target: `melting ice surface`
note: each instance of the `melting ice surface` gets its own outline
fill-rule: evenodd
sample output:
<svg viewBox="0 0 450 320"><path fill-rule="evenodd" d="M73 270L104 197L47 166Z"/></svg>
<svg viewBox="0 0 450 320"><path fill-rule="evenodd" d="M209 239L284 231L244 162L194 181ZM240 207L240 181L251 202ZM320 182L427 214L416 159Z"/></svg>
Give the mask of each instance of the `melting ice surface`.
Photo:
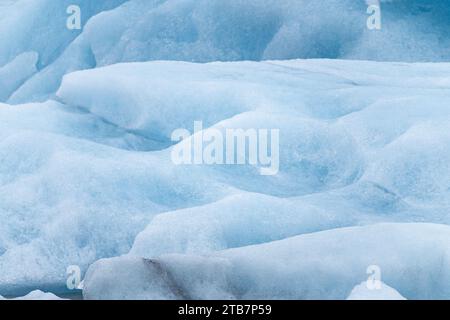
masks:
<svg viewBox="0 0 450 320"><path fill-rule="evenodd" d="M0 29L13 30L0 36L0 159L0 296L22 296L31 291L35 292L27 298L54 297L36 290L66 293L66 267L77 264L86 275L83 296L88 299L115 298L202 298L362 299L367 298L450 299L450 63L425 63L446 60L448 41L445 31L449 9L439 1L383 1L385 28L374 34L365 29L365 1L314 1L292 0L262 1L120 0L100 1L0 0ZM203 120L204 130L235 128L275 128L280 130L280 173L263 177L255 166L175 166L171 159L173 129L185 128L191 131L195 120ZM83 11L83 30L65 30L66 6L77 2ZM376 294L363 288L369 265L380 266L383 288ZM372 59L380 62L340 59Z"/></svg>

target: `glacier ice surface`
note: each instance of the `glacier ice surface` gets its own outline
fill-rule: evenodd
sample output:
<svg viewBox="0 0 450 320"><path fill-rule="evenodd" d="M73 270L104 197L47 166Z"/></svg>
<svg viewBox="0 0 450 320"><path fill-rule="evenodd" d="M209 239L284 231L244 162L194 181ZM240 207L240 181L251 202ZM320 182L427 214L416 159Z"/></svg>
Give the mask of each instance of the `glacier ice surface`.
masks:
<svg viewBox="0 0 450 320"><path fill-rule="evenodd" d="M381 280L392 285L408 299L444 299L449 297L450 264L450 226L418 223L414 224L395 223L391 224L377 224L361 227L342 228L302 235L273 242L213 252L202 255L190 255L170 254L151 259L145 259L131 255L96 261L87 272L83 294L86 299L271 299L346 299L352 291L355 283L360 283L369 277L366 271L369 266L376 265L381 271ZM355 294L362 294L359 288ZM390 291L385 286L382 291Z"/></svg>
<svg viewBox="0 0 450 320"><path fill-rule="evenodd" d="M447 32L450 14L448 6L440 0L408 0L382 1L383 27L376 32L366 29L367 9L366 0L214 0L114 0L100 1L78 0L20 0L0 8L0 29L15 31L0 35L0 66L9 62L19 54L32 51L39 53L38 71L7 97L8 101L15 104L33 101L44 101L55 93L63 76L72 71L125 62L156 60L176 60L200 62L309 58L352 59L387 61L447 61L450 42ZM67 18L66 9L69 4L79 5L82 10L83 30L68 30L64 28ZM30 38L35 30L48 30ZM52 17L49 25L47 15Z"/></svg>
<svg viewBox="0 0 450 320"><path fill-rule="evenodd" d="M444 1L408 0L382 1L383 29L376 32L365 30L366 0L104 0L0 0L0 30L11 30L0 33L0 295L21 296L34 289L66 294L66 266L79 265L83 274L88 270L85 298L176 298L184 296L206 298L346 298L365 277L368 264L381 264L386 283L407 298L449 298L448 225L450 221L450 108L450 64L440 62L448 60L450 8ZM171 132L179 127L192 131L194 120L203 120L204 132L234 128L280 128L280 174L262 177L255 166L175 166L171 160ZM82 10L82 30L65 29L67 5L78 4ZM356 287L353 296L367 297L361 287ZM384 245L386 237L393 241L393 248ZM271 267L279 283L271 282ZM109 279L121 280L111 287ZM317 270L325 272L323 278L315 274ZM394 293L386 288L384 298Z"/></svg>
<svg viewBox="0 0 450 320"><path fill-rule="evenodd" d="M293 60L285 61L209 63L157 62L121 64L72 73L65 76L54 100L20 105L0 105L0 117L4 123L0 130L0 217L4 222L0 227L0 293L21 295L28 289L53 287L64 290L67 265L79 265L84 272L94 260L130 253L150 260L164 254L209 254L214 251L258 244L329 229L385 222L412 222L449 223L449 174L448 129L450 111L444 103L450 98L445 86L450 76L450 66L446 64L409 64L321 60ZM195 119L204 119L205 129L248 128L281 128L280 171L277 176L261 176L254 166L175 166L171 160L171 131L179 127L191 129ZM352 279L351 287L362 279Z"/></svg>

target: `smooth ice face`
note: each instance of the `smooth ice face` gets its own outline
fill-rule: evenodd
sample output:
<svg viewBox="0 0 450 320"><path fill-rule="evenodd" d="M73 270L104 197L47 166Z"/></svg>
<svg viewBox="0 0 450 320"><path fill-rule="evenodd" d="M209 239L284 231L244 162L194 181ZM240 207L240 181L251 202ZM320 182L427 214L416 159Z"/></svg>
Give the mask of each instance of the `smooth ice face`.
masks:
<svg viewBox="0 0 450 320"><path fill-rule="evenodd" d="M135 299L161 297L168 299L334 299L375 297L402 299L401 295L383 284L379 287L371 286L367 290L353 287L365 279L372 281L369 267L379 269L378 281L384 281L392 285L408 299L444 299L450 296L450 269L445 267L450 264L450 226L427 224L381 224L362 227L343 228L299 236L265 244L215 252L208 255L165 255L149 260L128 256L98 261L92 265L86 275L84 297L88 299ZM134 270L128 277L121 277L127 270Z"/></svg>
<svg viewBox="0 0 450 320"><path fill-rule="evenodd" d="M48 0L21 0L11 1L0 0L0 29L9 31L0 33L0 66L5 65L19 55L26 52L36 52L39 58L38 65L40 69L47 66L57 59L65 49L74 39L80 35L81 30L69 30L66 26L66 22L68 17L67 8L71 5L76 5L82 8L83 17L82 21L86 22L93 16L105 10L112 9L127 0L109 0L101 1L79 0L62 0L58 1Z"/></svg>
<svg viewBox="0 0 450 320"><path fill-rule="evenodd" d="M366 281L354 287L347 300L407 300L402 296L394 289L383 283L380 283L380 287L377 289L371 289L371 287L367 285L367 281Z"/></svg>
<svg viewBox="0 0 450 320"><path fill-rule="evenodd" d="M28 102L35 97L39 97L44 100L43 93L48 94L52 92L51 88L58 85L59 80L58 75L52 72L46 77L45 82L36 83L33 87L40 86L41 92L31 92L26 89L28 81L37 77L59 59L74 40L81 34L82 30L69 30L66 26L69 15L67 11L69 7L75 5L81 8L82 18L81 23L83 27L90 18L99 13L116 7L127 0L105 0L101 1L79 0L22 0L10 1L0 0L0 7L0 61L0 84L2 88L0 95L0 102L9 100L16 91L27 91L21 102ZM94 67L87 54L76 56L80 61L80 68ZM67 72L73 65L72 59L65 62Z"/></svg>
<svg viewBox="0 0 450 320"><path fill-rule="evenodd" d="M0 87L2 88L0 94L0 101L4 101L8 100L9 96L16 90L30 77L37 72L38 54L33 51L20 54L9 63L1 67L0 68Z"/></svg>

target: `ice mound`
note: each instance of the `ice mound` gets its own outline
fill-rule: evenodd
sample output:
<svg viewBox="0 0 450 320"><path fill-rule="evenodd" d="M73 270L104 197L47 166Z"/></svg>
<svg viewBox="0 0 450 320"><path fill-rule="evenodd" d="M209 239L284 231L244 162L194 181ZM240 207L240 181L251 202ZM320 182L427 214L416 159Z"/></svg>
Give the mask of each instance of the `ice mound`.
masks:
<svg viewBox="0 0 450 320"><path fill-rule="evenodd" d="M370 266L376 265L380 270L381 280L391 284L409 299L448 299L450 295L450 268L450 227L430 224L380 224L363 227L344 228L299 236L275 242L216 252L204 256L186 255L165 255L152 259L146 259L130 256L101 260L92 265L86 275L83 296L88 299L240 299L346 299L355 284L369 278L366 272ZM385 287L381 288L384 293L393 292ZM362 290L356 290L355 295Z"/></svg>
<svg viewBox="0 0 450 320"><path fill-rule="evenodd" d="M35 290L26 295L22 297L15 298L12 300L65 300L51 293L47 292L43 292L39 290ZM4 298L0 296L0 300L3 300Z"/></svg>
<svg viewBox="0 0 450 320"><path fill-rule="evenodd" d="M433 65L381 64L365 62L299 60L287 62L272 61L258 63L252 62L196 64L181 62L160 62L118 65L67 75L57 93L58 99L68 105L74 105L126 131L171 145L170 136L176 128L186 128L192 132L194 120L202 119L206 132L208 127L220 130L226 128L283 128L280 144L280 178L264 178L240 168L219 168L226 182L240 189L286 196L307 194L313 191L347 186L358 180L380 185L397 197L416 200L422 198L445 197L448 191L448 154L446 147L449 137L447 133L450 112L445 103L449 96L444 89L450 78L450 70L447 64ZM262 191L256 181L270 183ZM402 178L411 175L416 177L408 180ZM276 184L272 191L268 191L271 184ZM323 90L317 95L318 85ZM195 90L196 96L190 95L191 90Z"/></svg>
<svg viewBox="0 0 450 320"><path fill-rule="evenodd" d="M79 139L52 134L21 131L0 140L0 158L2 162L0 173L0 220L9 222L0 226L0 267L3 271L0 277L0 290L5 294L10 294L23 287L39 287L47 284L63 286L67 265L78 265L85 269L92 261L105 256L112 256L128 252L136 234L145 226L156 213L217 200L227 189L207 177L186 168L176 168L170 165L170 159L155 155L141 155Z"/></svg>
<svg viewBox="0 0 450 320"><path fill-rule="evenodd" d="M302 198L284 199L258 194L244 194L231 195L220 201L202 206L162 214L155 217L145 230L138 235L134 243L131 253L138 256L150 258L169 253L205 253L213 251L282 239L290 236L332 228L338 226L353 225L357 219L350 211L347 215L340 215L310 204Z"/></svg>
<svg viewBox="0 0 450 320"><path fill-rule="evenodd" d="M381 283L381 287L378 289L369 289L366 282L364 282L359 285L355 286L355 287L350 294L347 300L407 300L402 296L394 289L383 283Z"/></svg>
<svg viewBox="0 0 450 320"><path fill-rule="evenodd" d="M8 222L0 224L0 295L19 296L36 289L65 293L67 266L78 265L83 274L95 260L130 254L126 259L101 260L115 270L131 268L137 278L121 279L143 286L132 293L113 287L109 297L179 297L166 282L154 277L155 273L166 272L166 264L193 275L182 281L195 281L197 269L206 275L203 264L209 265L210 275L231 265L245 281L240 289L229 289L237 280L225 278L215 287L185 288L194 297L270 297L269 292L280 298L346 298L356 283L363 281L368 264L379 264L388 276L385 280L406 297L449 297L445 271L449 259L441 252L447 247L445 226L409 225L405 222L422 222L450 225L449 134L450 110L445 102L449 100L450 64L417 64L332 60L292 60L287 61L197 63L160 61L118 64L67 74L52 100L18 105L0 104L0 220ZM201 134L233 128L280 129L279 174L264 176L257 165L174 165L171 152L181 144L195 139L197 132L180 143L171 140L173 130L183 128L192 132L195 120L203 122ZM315 284L306 276L310 269L324 270L333 263L334 243L327 242L319 246L314 262L305 258L307 248L315 248L309 237L339 239L341 232L346 235L338 259L348 263L344 269L354 276L330 268L330 275ZM260 289L252 286L260 280L270 268L277 270L288 260L281 253L292 246L299 249L291 254L299 257L297 268L286 263L286 272L280 271L279 288L262 281ZM94 265L85 292L88 297L97 297L105 285ZM260 271L241 267L240 253L253 244ZM398 254L388 248L385 255L377 251L374 240L379 233L394 238ZM429 272L414 289L399 278L405 271L411 280L420 268ZM284 273L305 284L310 293L292 290ZM361 248L357 259L350 249L360 243L366 243L376 253L365 255ZM402 223L389 226L369 227L380 222ZM400 265L389 259L404 253ZM287 249L272 249L279 239ZM147 272L150 282L141 282L141 275ZM429 242L436 240L436 249L428 249ZM265 244L273 258L264 256ZM417 240L424 238L427 251ZM432 273L443 276L440 283ZM320 256L326 263L319 267ZM353 230L339 228L361 226ZM427 259L416 258L425 254Z"/></svg>
<svg viewBox="0 0 450 320"><path fill-rule="evenodd" d="M22 103L31 101L43 101L52 96L57 89L63 76L71 71L87 69L123 62L158 60L176 60L200 62L308 58L335 58L387 61L446 61L450 42L447 34L450 12L447 5L441 1L412 0L382 1L382 29L374 31L366 29L367 5L366 0L241 0L237 1L217 0L138 0L78 1L20 0L0 7L0 30L15 30L13 37L6 33L0 36L0 67L23 53L33 51L39 53L38 71L7 97L10 103ZM65 28L67 16L66 9L70 5L79 5L82 11L83 30L69 30ZM46 32L37 32L37 36L29 37L34 32L45 28ZM47 25L47 16L53 17Z"/></svg>

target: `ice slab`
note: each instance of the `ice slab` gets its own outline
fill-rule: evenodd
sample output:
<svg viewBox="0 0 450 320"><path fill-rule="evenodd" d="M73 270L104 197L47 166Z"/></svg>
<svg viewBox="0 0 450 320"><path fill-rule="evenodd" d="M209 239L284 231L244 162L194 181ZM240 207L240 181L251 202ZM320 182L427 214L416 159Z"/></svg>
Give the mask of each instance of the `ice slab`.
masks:
<svg viewBox="0 0 450 320"><path fill-rule="evenodd" d="M354 290L354 285L372 277L371 270L378 270L377 279L390 284L401 292L407 299L448 299L450 295L450 226L417 223L419 224L378 224L362 227L343 228L303 235L274 242L216 252L205 255L165 255L152 259L144 259L134 256L127 256L102 260L93 264L87 272L83 294L86 299L153 299L157 297L167 299L346 299L352 291L355 295L362 290ZM393 294L392 290L382 287L384 293Z"/></svg>

